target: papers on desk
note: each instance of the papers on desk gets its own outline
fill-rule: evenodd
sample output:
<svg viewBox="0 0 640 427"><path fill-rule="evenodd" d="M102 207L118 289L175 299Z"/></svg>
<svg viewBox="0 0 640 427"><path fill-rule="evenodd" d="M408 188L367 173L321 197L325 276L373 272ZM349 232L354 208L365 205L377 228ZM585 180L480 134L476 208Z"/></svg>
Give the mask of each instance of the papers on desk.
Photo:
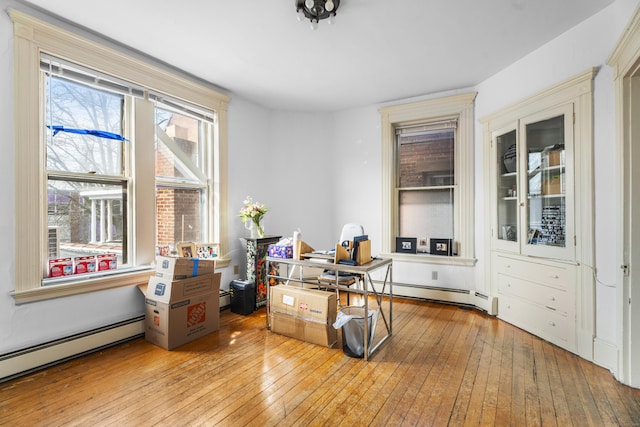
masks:
<svg viewBox="0 0 640 427"><path fill-rule="evenodd" d="M325 264L332 262L333 258L321 258L315 257L311 256L313 257L305 257L305 260L308 261L320 263Z"/></svg>
<svg viewBox="0 0 640 427"><path fill-rule="evenodd" d="M300 258L310 261L322 263L329 263L329 262L333 263L334 259L334 251L333 250L329 251L315 251L302 254Z"/></svg>

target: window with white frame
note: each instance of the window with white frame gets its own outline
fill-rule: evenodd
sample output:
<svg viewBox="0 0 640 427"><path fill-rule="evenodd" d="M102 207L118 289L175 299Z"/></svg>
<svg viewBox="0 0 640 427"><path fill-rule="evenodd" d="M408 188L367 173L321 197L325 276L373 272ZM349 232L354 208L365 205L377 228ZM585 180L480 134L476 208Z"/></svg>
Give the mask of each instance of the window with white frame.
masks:
<svg viewBox="0 0 640 427"><path fill-rule="evenodd" d="M383 136L383 252L395 258L410 261L447 263L467 265L474 263L473 244L473 104L475 93L461 95L381 108Z"/></svg>
<svg viewBox="0 0 640 427"><path fill-rule="evenodd" d="M83 38L14 10L9 10L14 26L14 45L16 186L15 297L17 302L25 302L145 282L160 245L176 245L179 241L216 242L223 255L226 247L222 212L226 210L226 108L229 98L207 86L129 56L100 43ZM73 274L52 278L51 265L57 265L61 272ZM162 211L172 199L170 210ZM219 266L227 261L221 256Z"/></svg>

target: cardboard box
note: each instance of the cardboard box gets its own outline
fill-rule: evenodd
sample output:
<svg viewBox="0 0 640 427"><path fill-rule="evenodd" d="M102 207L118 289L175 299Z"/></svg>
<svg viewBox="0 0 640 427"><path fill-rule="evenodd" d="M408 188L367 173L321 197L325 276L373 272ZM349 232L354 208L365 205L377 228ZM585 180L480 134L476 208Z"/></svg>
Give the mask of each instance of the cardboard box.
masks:
<svg viewBox="0 0 640 427"><path fill-rule="evenodd" d="M558 150L553 150L548 152L548 165L549 167L554 166L559 166L564 164L564 155L565 151L560 149L556 149Z"/></svg>
<svg viewBox="0 0 640 427"><path fill-rule="evenodd" d="M97 271L113 270L117 269L117 255L112 253L104 254L97 255Z"/></svg>
<svg viewBox="0 0 640 427"><path fill-rule="evenodd" d="M563 177L561 174L551 175L542 181L542 194L547 195L555 195L564 193L563 183L562 181Z"/></svg>
<svg viewBox="0 0 640 427"><path fill-rule="evenodd" d="M272 312L270 315L270 323L272 332L298 339L311 343L328 347L332 347L337 341L337 331L332 325L324 323L305 320L297 317L279 313Z"/></svg>
<svg viewBox="0 0 640 427"><path fill-rule="evenodd" d="M87 256L83 257L74 257L75 274L91 273L96 271L96 256Z"/></svg>
<svg viewBox="0 0 640 427"><path fill-rule="evenodd" d="M324 291L301 288L295 286L279 285L270 287L270 311L274 313L287 314L301 319L330 324L335 322L337 311L337 301L335 292Z"/></svg>
<svg viewBox="0 0 640 427"><path fill-rule="evenodd" d="M268 247L268 255L272 257L283 258L293 258L293 245L285 245L269 244Z"/></svg>
<svg viewBox="0 0 640 427"><path fill-rule="evenodd" d="M170 350L215 331L219 329L219 294L221 273L214 273L181 280L170 281L159 277L151 277L147 286L145 302L145 337L148 341L165 349Z"/></svg>
<svg viewBox="0 0 640 427"><path fill-rule="evenodd" d="M168 280L177 280L209 274L213 274L215 270L215 259L206 259L182 257L172 257L158 256L156 259L156 276Z"/></svg>
<svg viewBox="0 0 640 427"><path fill-rule="evenodd" d="M73 262L71 257L65 258L49 260L49 277L57 277L68 276L73 274Z"/></svg>
<svg viewBox="0 0 640 427"><path fill-rule="evenodd" d="M278 285L270 288L270 319L271 331L277 333L308 342L329 347L333 346L337 339L337 330L332 326L335 321L337 312L337 301L335 292L331 292L307 289L284 285Z"/></svg>

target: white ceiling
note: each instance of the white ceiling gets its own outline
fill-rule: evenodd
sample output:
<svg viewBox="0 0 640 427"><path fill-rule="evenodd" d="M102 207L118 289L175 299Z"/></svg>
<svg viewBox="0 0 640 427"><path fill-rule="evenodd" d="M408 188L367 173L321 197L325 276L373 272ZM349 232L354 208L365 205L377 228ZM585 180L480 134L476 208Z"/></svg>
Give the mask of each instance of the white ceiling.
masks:
<svg viewBox="0 0 640 427"><path fill-rule="evenodd" d="M295 0L110 0L98 1L76 0L29 0L30 4L147 54L254 102L273 109L311 111L333 111L473 86L549 41L611 4L614 0L342 0L334 26L322 21L316 31L312 31L308 23L296 21Z"/></svg>

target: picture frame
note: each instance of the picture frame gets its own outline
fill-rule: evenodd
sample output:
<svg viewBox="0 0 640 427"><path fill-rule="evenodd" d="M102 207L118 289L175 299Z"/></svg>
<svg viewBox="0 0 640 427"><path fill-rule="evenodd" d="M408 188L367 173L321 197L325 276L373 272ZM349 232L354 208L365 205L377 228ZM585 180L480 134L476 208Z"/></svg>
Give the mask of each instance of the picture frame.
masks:
<svg viewBox="0 0 640 427"><path fill-rule="evenodd" d="M196 243L195 257L199 258L208 259L217 257L219 253L219 243Z"/></svg>
<svg viewBox="0 0 640 427"><path fill-rule="evenodd" d="M452 243L452 239L440 238L430 238L430 255L452 256L453 252Z"/></svg>
<svg viewBox="0 0 640 427"><path fill-rule="evenodd" d="M191 258L196 257L197 252L196 251L196 244L193 242L181 242L176 245L176 248L178 253L178 257L187 257Z"/></svg>
<svg viewBox="0 0 640 427"><path fill-rule="evenodd" d="M398 253L413 253L413 254L417 253L417 238L413 237L396 237L396 248L395 252Z"/></svg>

